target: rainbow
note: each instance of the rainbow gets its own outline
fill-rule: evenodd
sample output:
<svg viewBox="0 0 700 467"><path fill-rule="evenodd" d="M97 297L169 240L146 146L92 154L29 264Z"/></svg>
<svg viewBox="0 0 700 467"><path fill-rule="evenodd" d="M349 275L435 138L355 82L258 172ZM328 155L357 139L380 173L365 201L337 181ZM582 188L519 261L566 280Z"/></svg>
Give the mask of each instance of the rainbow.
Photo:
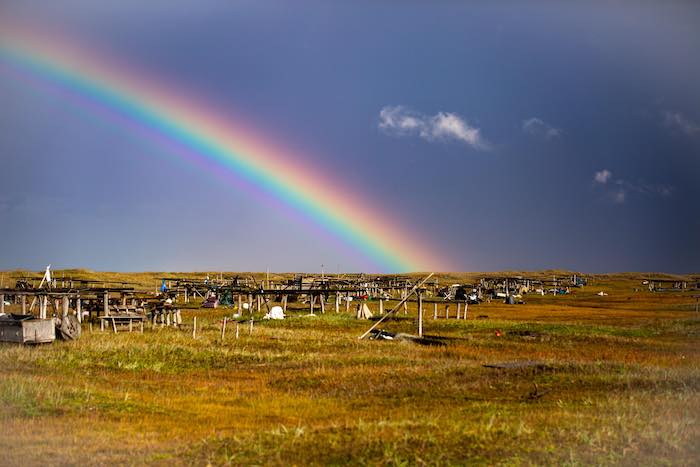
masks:
<svg viewBox="0 0 700 467"><path fill-rule="evenodd" d="M121 64L97 57L60 37L48 37L36 31L4 25L0 30L0 64L74 94L113 113L185 150L192 159L216 171L222 171L261 191L332 236L364 257L367 263L384 272L416 271L446 267L447 263L424 242L408 234L409 230L392 221L387 214L373 210L372 205L360 196L339 186L339 181L309 166L298 166L303 159L274 146L256 132L171 88L161 81L153 81Z"/></svg>

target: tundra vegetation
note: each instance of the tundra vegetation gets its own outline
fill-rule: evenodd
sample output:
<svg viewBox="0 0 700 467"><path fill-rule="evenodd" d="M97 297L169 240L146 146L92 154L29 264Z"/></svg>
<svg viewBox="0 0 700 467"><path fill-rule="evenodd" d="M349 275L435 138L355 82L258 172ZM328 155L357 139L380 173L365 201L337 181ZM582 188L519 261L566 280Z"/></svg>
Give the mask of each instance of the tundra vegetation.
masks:
<svg viewBox="0 0 700 467"><path fill-rule="evenodd" d="M447 337L445 346L425 346L407 342L357 340L370 324L328 307L325 314L307 318L305 305L290 306L289 320L257 322L251 335L246 323L235 339L235 322L229 322L225 339L221 340L221 319L232 314L232 309L184 310L182 329L147 326L144 334L102 332L85 324L79 341L36 346L0 345L0 448L3 465L123 464L266 465L350 464L391 465L418 464L662 464L697 465L700 461L700 345L700 322L692 292L650 293L634 275L593 275L588 286L565 296L525 296L525 305L506 305L497 301L470 306L468 320L432 320L432 308L425 314L425 334ZM156 290L158 273L125 274L70 271L66 275L135 282ZM388 331L416 333L416 310L413 302L408 313L381 326ZM542 363L520 368L487 368L482 365L527 360ZM469 281L472 275L442 274L440 282ZM192 338L193 316L198 319L197 339ZM5 285L21 272L4 273Z"/></svg>

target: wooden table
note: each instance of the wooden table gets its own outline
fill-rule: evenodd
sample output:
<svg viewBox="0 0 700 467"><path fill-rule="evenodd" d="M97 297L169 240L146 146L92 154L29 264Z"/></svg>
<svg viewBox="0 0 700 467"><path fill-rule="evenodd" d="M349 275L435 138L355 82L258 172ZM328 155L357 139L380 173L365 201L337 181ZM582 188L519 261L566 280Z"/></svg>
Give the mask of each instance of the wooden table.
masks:
<svg viewBox="0 0 700 467"><path fill-rule="evenodd" d="M140 332L143 333L145 316L138 314L133 314L124 314L105 316L101 316L100 319L101 331L104 331L105 327L105 323L109 324L111 321L111 326L115 334L117 331L117 324L128 324L129 328L129 332L132 332L133 326L134 321L138 322L140 328Z"/></svg>

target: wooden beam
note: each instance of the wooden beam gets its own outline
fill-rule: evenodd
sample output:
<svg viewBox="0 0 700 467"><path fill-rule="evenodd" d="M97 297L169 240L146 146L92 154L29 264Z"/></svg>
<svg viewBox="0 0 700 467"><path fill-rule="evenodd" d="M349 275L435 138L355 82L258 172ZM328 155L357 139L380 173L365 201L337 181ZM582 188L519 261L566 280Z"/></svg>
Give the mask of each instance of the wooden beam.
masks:
<svg viewBox="0 0 700 467"><path fill-rule="evenodd" d="M378 326L387 318L397 311L411 295L413 295L428 279L434 275L434 273L431 273L427 276L417 284L412 287L410 294L409 294L385 315L377 321L363 334L358 338L361 339L365 338L373 330Z"/></svg>
<svg viewBox="0 0 700 467"><path fill-rule="evenodd" d="M423 336L423 312L422 299L422 295L420 291L417 292L418 306L418 336L421 337Z"/></svg>

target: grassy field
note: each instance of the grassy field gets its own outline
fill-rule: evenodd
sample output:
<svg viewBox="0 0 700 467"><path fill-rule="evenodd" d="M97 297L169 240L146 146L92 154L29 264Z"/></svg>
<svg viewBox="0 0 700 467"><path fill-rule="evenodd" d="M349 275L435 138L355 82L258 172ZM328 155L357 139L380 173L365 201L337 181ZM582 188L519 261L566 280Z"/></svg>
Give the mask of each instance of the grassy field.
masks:
<svg viewBox="0 0 700 467"><path fill-rule="evenodd" d="M446 337L446 346L423 346L406 342L357 340L371 323L331 311L316 317L305 317L306 307L280 322L256 322L251 335L246 323L235 340L235 325L229 324L225 341L221 340L221 319L232 310L187 310L182 329L146 327L145 334L90 331L86 325L81 340L33 347L0 344L0 464L7 465L141 464L246 465L370 464L375 465L452 464L654 464L697 465L700 461L700 317L695 311L693 293L650 293L631 275L595 276L590 285L567 296L526 296L526 305L509 306L494 302L470 307L469 320L432 320L432 310L425 319L425 334ZM115 274L72 271L111 280L128 280L156 288L159 273ZM385 330L416 333L415 308L382 326ZM523 360L542 362L537 366L509 369L487 368L482 365ZM198 338L192 338L192 317L198 318ZM459 280L467 275L452 275L442 280Z"/></svg>

